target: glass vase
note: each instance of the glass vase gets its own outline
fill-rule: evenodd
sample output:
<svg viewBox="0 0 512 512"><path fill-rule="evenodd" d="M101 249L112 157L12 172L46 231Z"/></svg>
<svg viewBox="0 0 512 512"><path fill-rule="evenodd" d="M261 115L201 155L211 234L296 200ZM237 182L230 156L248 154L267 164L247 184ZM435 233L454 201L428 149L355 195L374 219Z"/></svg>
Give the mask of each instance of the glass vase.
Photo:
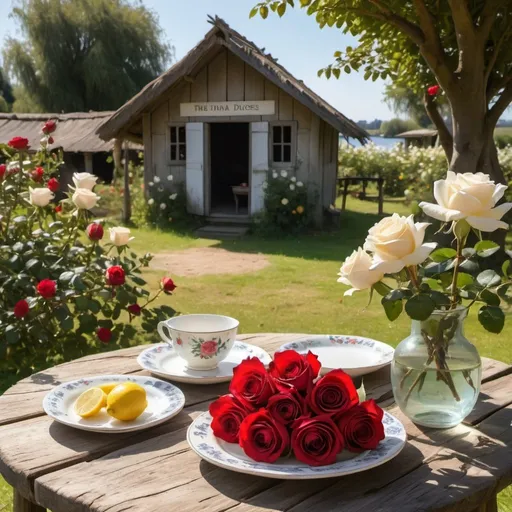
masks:
<svg viewBox="0 0 512 512"><path fill-rule="evenodd" d="M481 360L477 350L464 336L463 324L467 314L466 308L461 308L445 311L436 311L425 321L412 321L411 334L397 346L391 366L391 380L395 400L404 414L417 424L428 427L447 428L457 425L471 412L477 400L481 383Z"/></svg>

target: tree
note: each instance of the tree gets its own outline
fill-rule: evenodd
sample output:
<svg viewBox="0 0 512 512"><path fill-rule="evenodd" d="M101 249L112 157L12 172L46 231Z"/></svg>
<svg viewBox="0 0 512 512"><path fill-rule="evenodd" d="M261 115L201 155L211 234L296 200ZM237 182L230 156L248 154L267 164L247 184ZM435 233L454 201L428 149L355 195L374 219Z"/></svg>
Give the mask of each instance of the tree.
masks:
<svg viewBox="0 0 512 512"><path fill-rule="evenodd" d="M37 104L45 112L62 112L116 109L138 92L145 85L161 73L171 56L172 48L163 39L163 32L154 13L147 9L141 4L134 5L128 0L18 0L11 14L21 26L24 40L8 39L4 51L5 63L10 74L24 88L24 104Z"/></svg>
<svg viewBox="0 0 512 512"><path fill-rule="evenodd" d="M504 182L504 176L498 162L493 132L498 120L512 100L512 1L506 0L299 0L309 15L314 15L320 27L334 26L358 38L358 46L335 52L335 63L319 72L339 77L342 69L346 72L363 68L365 79L389 78L397 85L408 87L420 94L430 85L439 84L450 106L452 121L452 134L448 129L432 96L424 95L426 108L440 135L441 142L450 162L450 169L455 172L487 172L495 181ZM288 6L294 6L294 0L264 0L251 11L252 16L259 13L264 19L271 9L282 16Z"/></svg>
<svg viewBox="0 0 512 512"><path fill-rule="evenodd" d="M406 120L398 118L394 118L383 122L381 126L381 132L384 137L394 137L399 134L408 131L420 128L419 124L412 120Z"/></svg>
<svg viewBox="0 0 512 512"><path fill-rule="evenodd" d="M14 100L12 89L11 85L7 79L1 67L0 68L0 112L9 112L9 111Z"/></svg>

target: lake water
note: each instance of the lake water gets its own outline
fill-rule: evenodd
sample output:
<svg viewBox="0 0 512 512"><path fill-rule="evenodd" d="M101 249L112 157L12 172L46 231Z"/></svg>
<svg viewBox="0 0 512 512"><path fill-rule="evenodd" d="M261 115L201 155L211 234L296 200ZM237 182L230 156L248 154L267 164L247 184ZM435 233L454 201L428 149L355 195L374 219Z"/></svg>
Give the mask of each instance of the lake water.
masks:
<svg viewBox="0 0 512 512"><path fill-rule="evenodd" d="M392 149L397 143L404 143L404 138L387 138L376 136L371 136L370 139L376 146L388 149ZM350 139L350 143L356 147L360 147L361 145L359 141L355 139ZM339 139L344 140L343 137Z"/></svg>

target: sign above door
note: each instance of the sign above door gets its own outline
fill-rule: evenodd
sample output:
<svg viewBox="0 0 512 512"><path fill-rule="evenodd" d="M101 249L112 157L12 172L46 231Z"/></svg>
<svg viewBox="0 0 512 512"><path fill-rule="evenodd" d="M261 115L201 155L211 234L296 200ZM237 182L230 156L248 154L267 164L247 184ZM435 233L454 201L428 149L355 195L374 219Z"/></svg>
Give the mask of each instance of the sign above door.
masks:
<svg viewBox="0 0 512 512"><path fill-rule="evenodd" d="M271 115L275 114L275 101L270 100L266 101L238 101L216 102L206 102L180 103L180 117L195 117L206 116L210 117L219 116L226 116Z"/></svg>

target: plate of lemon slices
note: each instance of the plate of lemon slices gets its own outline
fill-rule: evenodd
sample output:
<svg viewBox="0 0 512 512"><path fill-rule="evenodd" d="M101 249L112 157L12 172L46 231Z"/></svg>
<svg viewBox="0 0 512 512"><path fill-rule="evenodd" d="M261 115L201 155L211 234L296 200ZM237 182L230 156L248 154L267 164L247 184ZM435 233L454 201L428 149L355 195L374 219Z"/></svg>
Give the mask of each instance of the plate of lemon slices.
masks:
<svg viewBox="0 0 512 512"><path fill-rule="evenodd" d="M105 375L101 376L86 377L59 385L47 394L43 401L43 407L46 413L56 421L78 429L107 433L131 432L148 428L164 422L176 415L184 408L185 397L179 388L167 382L151 377L124 375Z"/></svg>

